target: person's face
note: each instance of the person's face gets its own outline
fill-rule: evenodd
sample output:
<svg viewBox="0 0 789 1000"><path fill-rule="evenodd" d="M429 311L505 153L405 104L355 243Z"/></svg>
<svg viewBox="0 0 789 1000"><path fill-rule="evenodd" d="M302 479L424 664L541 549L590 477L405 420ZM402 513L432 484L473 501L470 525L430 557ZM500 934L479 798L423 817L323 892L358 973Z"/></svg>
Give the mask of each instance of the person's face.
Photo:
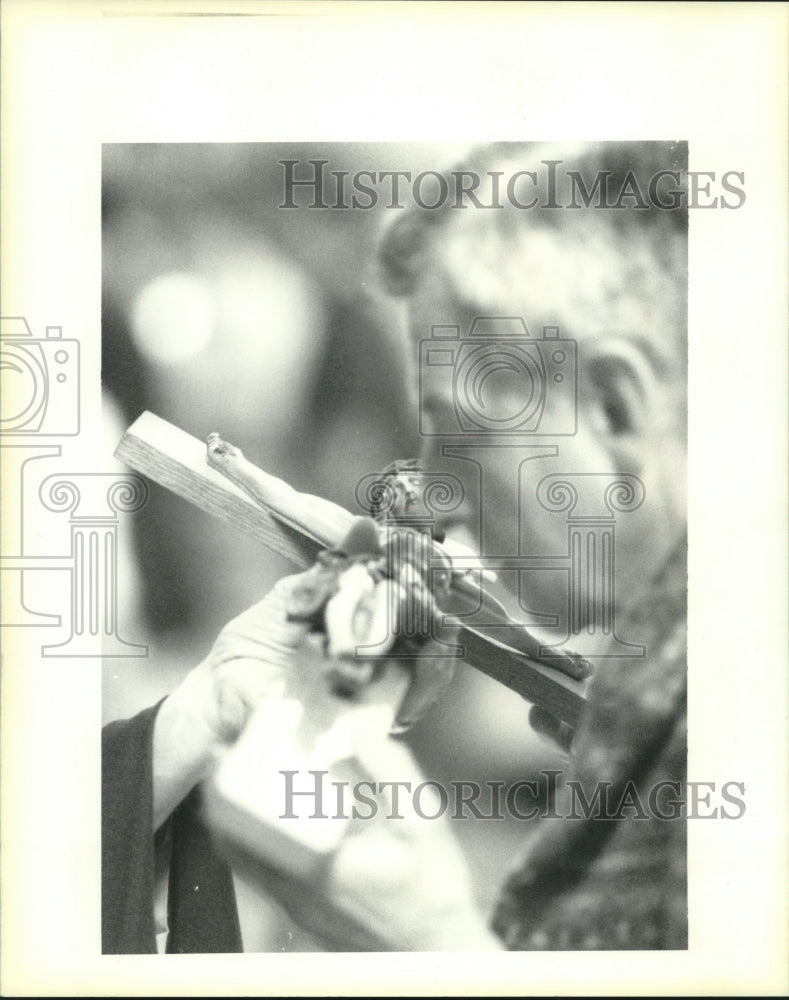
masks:
<svg viewBox="0 0 789 1000"><path fill-rule="evenodd" d="M390 477L390 484L395 494L396 500L391 510L387 512L389 517L394 518L418 517L424 513L424 507L422 501L422 483L420 474L416 472L402 472Z"/></svg>
<svg viewBox="0 0 789 1000"><path fill-rule="evenodd" d="M542 567L521 574L499 573L510 590L520 590L521 608L548 614L565 614L568 600L568 534L567 511L550 510L547 476L570 475L583 489L575 514L609 514L602 493L613 474L634 470L622 468L621 457L610 448L606 415L593 387L584 384L583 352L591 346L582 339L591 324L606 326L604 293L591 282L561 282L552 261L561 251L560 234L543 235L541 249L549 252L535 255L523 280L528 289L528 315L522 315L534 342L542 341L542 326L558 326L560 339L578 339L578 397L551 382L545 385L545 407L536 432L514 436L488 429L469 434L460 426L458 404L462 407L484 406L488 415L504 417L517 413L534 387L522 370L495 369L476 388L479 394L459 401L458 395L472 382L455 379L451 365L437 377L423 379L419 402L423 432L423 457L426 472L445 471L460 477L466 489L466 502L458 512L460 525L485 556L544 556ZM463 339L475 319L474 311L458 303L449 281L436 267L426 266L409 306L412 346L417 366L425 363L425 348L418 347L436 325L458 325ZM655 539L643 511L617 517L618 588L621 596L653 566ZM611 312L609 333L613 333L632 309L620 302ZM652 473L640 463L637 471L649 479ZM500 311L499 315L512 315L512 308ZM575 433L554 433L575 427Z"/></svg>

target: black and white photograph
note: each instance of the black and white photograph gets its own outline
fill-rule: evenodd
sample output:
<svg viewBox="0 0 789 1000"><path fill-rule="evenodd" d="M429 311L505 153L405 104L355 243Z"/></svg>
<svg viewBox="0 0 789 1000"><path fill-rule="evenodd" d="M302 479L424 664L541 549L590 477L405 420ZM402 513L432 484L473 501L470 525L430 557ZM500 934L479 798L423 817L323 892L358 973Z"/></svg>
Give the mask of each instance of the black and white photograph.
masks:
<svg viewBox="0 0 789 1000"><path fill-rule="evenodd" d="M5 156L2 325L3 593L3 993L66 995L318 995L385 995L781 993L786 955L785 577L785 212L785 85L777 77L786 11L743 5L625 5L479 5L316 4L128 4L65 4L67 16L35 18L11 3L11 81L44 64L81 67L57 95L52 70L30 127L9 99L3 113L23 151L38 152L45 127L64 162L38 157L27 176ZM719 52L697 50L710 73L704 83L682 58L706 33L734 51L738 34L764 59L745 94ZM762 101L748 138L725 128ZM567 30L561 7L581 18ZM534 60L520 64L518 38Z"/></svg>
<svg viewBox="0 0 789 1000"><path fill-rule="evenodd" d="M104 680L102 940L107 952L150 951L157 933L173 951L290 950L324 945L342 950L539 949L674 949L687 947L686 836L686 574L687 219L694 193L683 142L492 145L438 170L441 149L387 145L106 146L103 163L102 387L128 426L118 456L157 485L134 522L141 611L152 639L142 680L108 657ZM273 546L252 544L234 507L237 491L290 532ZM223 866L240 853L253 925L241 913ZM126 721L116 720L161 684L167 700ZM719 197L741 205L743 177L725 176ZM721 809L743 811L741 784L722 788ZM152 915L160 869L163 914Z"/></svg>

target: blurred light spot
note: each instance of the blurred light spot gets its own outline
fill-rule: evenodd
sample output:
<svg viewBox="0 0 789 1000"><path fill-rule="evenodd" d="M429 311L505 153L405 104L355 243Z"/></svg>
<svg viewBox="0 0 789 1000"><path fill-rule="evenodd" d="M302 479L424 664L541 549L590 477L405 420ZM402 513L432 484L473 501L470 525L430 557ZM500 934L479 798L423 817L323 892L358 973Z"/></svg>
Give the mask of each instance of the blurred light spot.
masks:
<svg viewBox="0 0 789 1000"><path fill-rule="evenodd" d="M138 348L147 359L160 365L175 365L195 357L202 352L213 336L215 320L213 299L204 282L192 274L180 272L171 272L157 277L144 286L133 304L131 320L132 335Z"/></svg>
<svg viewBox="0 0 789 1000"><path fill-rule="evenodd" d="M227 418L259 427L266 425L272 433L291 425L294 414L300 412L312 384L311 375L322 345L323 314L321 297L300 267L281 257L259 249L254 252L238 252L229 257L217 271L213 286L217 307L217 334L212 357L212 376L218 383L233 387L223 404Z"/></svg>

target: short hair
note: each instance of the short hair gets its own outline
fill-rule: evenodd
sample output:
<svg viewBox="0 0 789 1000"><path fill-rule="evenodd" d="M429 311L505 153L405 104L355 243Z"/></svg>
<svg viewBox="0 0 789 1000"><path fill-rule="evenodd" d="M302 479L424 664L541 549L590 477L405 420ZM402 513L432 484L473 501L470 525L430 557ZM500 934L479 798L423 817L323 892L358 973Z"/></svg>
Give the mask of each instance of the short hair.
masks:
<svg viewBox="0 0 789 1000"><path fill-rule="evenodd" d="M384 479L391 477L396 477L402 474L409 473L421 474L423 471L423 463L421 459L417 458L409 458L407 459L397 459L390 463L381 473L381 478Z"/></svg>
<svg viewBox="0 0 789 1000"><path fill-rule="evenodd" d="M382 238L379 255L386 289L395 296L410 296L416 289L429 261L446 276L457 302L478 315L520 315L529 327L530 270L537 258L555 268L557 284L564 280L568 299L575 295L583 306L577 329L563 330L564 335L582 340L616 333L639 342L660 376L672 379L685 370L687 354L687 143L638 141L571 144L499 143L481 148L443 176L448 185L461 171L481 178L476 194L482 202L493 201L493 185L503 186L516 172L531 171L534 181L518 198L535 198L537 207L521 209L501 197L502 208L479 207L446 197L434 211L412 206L398 213ZM592 193L595 180L601 178L612 199L618 194L625 209L600 205L601 188ZM666 185L651 187L658 174L673 188L673 206L666 201ZM552 174L545 164L559 162ZM544 207L552 201L563 208Z"/></svg>

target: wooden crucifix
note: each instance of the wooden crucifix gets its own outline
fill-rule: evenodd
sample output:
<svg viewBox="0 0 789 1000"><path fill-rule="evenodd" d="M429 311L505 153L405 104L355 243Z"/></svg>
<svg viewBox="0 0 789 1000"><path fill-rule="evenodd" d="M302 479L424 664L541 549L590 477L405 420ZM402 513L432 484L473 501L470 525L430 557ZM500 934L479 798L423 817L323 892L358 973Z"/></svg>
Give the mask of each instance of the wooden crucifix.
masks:
<svg viewBox="0 0 789 1000"><path fill-rule="evenodd" d="M126 431L116 451L116 456L137 471L286 557L297 569L312 567L320 552L338 545L356 516L331 502L298 493L281 480L249 464L238 450L211 434L207 445L151 413L146 411ZM480 627L463 623L462 616L457 617L459 657L570 726L577 725L585 704L585 680L590 670L587 662L569 652L540 657L540 643L525 627L512 621L501 606L483 590L477 592L491 618L495 638ZM463 584L456 585L462 606Z"/></svg>

